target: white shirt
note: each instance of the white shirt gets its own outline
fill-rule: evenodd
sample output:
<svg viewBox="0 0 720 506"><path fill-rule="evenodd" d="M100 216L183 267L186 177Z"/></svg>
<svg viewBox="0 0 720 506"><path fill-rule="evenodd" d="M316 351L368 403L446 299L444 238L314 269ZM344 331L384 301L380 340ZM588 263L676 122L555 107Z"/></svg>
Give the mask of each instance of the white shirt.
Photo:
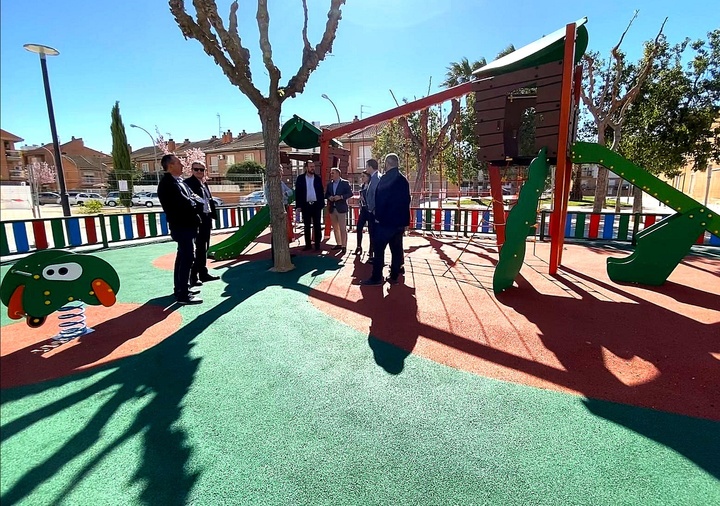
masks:
<svg viewBox="0 0 720 506"><path fill-rule="evenodd" d="M318 199L314 187L314 178L317 176L311 176L307 174L305 176L306 180L307 196L307 202L316 202Z"/></svg>

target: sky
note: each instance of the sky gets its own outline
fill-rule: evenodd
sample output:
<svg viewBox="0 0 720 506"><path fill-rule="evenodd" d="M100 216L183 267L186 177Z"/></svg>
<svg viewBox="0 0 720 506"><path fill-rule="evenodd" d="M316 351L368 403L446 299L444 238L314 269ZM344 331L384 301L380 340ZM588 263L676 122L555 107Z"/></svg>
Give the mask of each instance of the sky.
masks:
<svg viewBox="0 0 720 506"><path fill-rule="evenodd" d="M0 6L0 127L24 139L23 144L40 144L52 142L39 57L23 48L26 43L44 44L60 51L60 55L46 59L58 134L61 143L82 137L86 146L110 154L112 147L110 128L112 106L118 100L129 143L133 149L152 145L150 135L129 125L136 124L156 136L156 128L167 139L197 141L230 129L233 134L262 130L255 106L228 79L195 39L185 40L165 1L153 0L98 1L94 0L3 0ZM472 61L484 57L490 61L510 43L518 48L583 17L588 17L589 49L607 55L626 27L636 9L640 13L621 46L632 60L640 57L644 40L654 39L665 17L669 17L664 32L671 43L700 38L720 25L717 0L607 0L603 2L576 0L518 0L510 3L494 0L347 0L332 51L311 76L303 93L283 102L282 122L296 114L307 120L328 124L338 121L332 102L321 97L325 93L337 107L341 122L373 115L395 107L392 92L398 100L418 98L439 91L449 64L466 57ZM300 0L269 0L270 34L275 64L281 69L283 85L297 72L301 59L302 4ZM241 0L238 15L240 37L250 51L254 85L266 96L268 79L260 53L253 0ZM330 0L308 0L310 42L318 44L327 18ZM227 27L230 0L215 0ZM186 9L193 14L192 2L187 0Z"/></svg>

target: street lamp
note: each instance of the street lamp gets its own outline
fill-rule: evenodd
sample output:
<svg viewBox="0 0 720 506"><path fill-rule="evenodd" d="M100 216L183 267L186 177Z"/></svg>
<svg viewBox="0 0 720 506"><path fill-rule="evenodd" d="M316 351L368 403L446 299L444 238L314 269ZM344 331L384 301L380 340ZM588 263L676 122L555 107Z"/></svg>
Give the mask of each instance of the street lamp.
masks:
<svg viewBox="0 0 720 506"><path fill-rule="evenodd" d="M60 191L60 199L63 211L63 215L67 217L71 215L68 197L66 189L64 174L62 166L62 160L59 145L53 108L46 61L46 56L55 56L59 55L59 51L51 47L38 44L24 44L24 48L29 51L39 54L40 59L49 118L55 155L54 155Z"/></svg>
<svg viewBox="0 0 720 506"><path fill-rule="evenodd" d="M135 128L141 129L142 130L149 135L150 139L151 137L154 153L154 170L158 184L159 184L159 176L157 164L157 155L156 144L155 140L151 134L145 129L137 125L131 123L130 127Z"/></svg>
<svg viewBox="0 0 720 506"><path fill-rule="evenodd" d="M337 118L337 122L339 123L341 122L338 110L334 103L326 94L322 94L321 97L329 101L331 101L330 102L335 110Z"/></svg>

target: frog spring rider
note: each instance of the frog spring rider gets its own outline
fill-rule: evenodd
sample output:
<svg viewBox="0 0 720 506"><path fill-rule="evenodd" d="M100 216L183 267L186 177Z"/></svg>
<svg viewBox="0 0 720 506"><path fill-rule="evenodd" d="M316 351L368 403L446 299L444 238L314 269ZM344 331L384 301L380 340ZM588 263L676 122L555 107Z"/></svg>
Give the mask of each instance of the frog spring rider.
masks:
<svg viewBox="0 0 720 506"><path fill-rule="evenodd" d="M44 324L47 316L56 311L60 312L60 333L54 337L56 341L69 341L93 330L88 329L85 320L84 304L111 306L116 302L116 295L120 287L119 276L110 264L104 260L90 255L77 254L66 250L42 250L16 262L3 279L0 285L0 300L8 307L8 316L12 319L26 319L27 325L32 328L38 328Z"/></svg>

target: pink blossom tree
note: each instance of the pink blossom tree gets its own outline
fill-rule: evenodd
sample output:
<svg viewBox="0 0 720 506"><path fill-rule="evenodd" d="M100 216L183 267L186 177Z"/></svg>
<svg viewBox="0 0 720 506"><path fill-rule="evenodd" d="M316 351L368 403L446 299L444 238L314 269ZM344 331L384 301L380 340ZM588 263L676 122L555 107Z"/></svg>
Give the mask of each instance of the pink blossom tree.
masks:
<svg viewBox="0 0 720 506"><path fill-rule="evenodd" d="M183 166L183 177L189 177L193 174L191 168L193 163L199 162L206 166L206 155L200 148L192 148L187 150L181 155L177 155ZM156 146L164 155L169 154L175 154L170 152L167 141L165 141L163 136L160 132L158 127L156 126L156 131L157 137L155 140Z"/></svg>
<svg viewBox="0 0 720 506"><path fill-rule="evenodd" d="M56 180L56 170L54 166L50 166L45 162L34 162L25 166L29 182L34 186L40 187L40 186L54 183Z"/></svg>

